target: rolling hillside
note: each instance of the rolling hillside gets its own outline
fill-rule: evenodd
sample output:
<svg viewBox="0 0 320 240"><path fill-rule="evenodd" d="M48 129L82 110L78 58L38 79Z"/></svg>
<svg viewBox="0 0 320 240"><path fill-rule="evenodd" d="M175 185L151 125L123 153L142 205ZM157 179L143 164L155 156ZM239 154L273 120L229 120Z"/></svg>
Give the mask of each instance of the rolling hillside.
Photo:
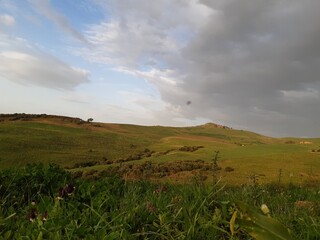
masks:
<svg viewBox="0 0 320 240"><path fill-rule="evenodd" d="M246 131L232 129L211 123L199 126L178 128L179 127L143 126L87 122L80 119L60 116L16 114L10 115L1 114L0 119L0 168L17 167L34 162L55 163L65 167L85 177L93 177L114 171L128 178L136 178L143 177L168 181L188 181L192 179L199 179L209 182L212 178L224 181L231 184L241 184L254 181L261 183L273 181L292 182L297 183L318 181L320 174L320 139L296 139L292 138L280 139L272 138ZM212 160L218 150L218 168L212 171Z"/></svg>

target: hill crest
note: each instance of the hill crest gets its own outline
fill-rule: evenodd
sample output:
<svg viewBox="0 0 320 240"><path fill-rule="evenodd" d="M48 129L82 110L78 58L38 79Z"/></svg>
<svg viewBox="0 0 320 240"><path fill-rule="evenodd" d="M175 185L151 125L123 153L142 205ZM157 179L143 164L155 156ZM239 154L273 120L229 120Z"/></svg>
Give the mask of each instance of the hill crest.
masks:
<svg viewBox="0 0 320 240"><path fill-rule="evenodd" d="M25 121L36 120L47 119L67 121L75 123L83 123L87 122L80 118L74 117L64 116L58 115L38 114L33 114L19 113L16 113L12 114L0 114L0 122L3 121L20 121L18 120Z"/></svg>
<svg viewBox="0 0 320 240"><path fill-rule="evenodd" d="M212 122L209 122L202 125L199 125L199 127L208 128L216 128L229 129L233 129L229 127L224 125L217 124Z"/></svg>
<svg viewBox="0 0 320 240"><path fill-rule="evenodd" d="M34 114L18 113L15 113L11 114L0 114L0 122L3 121L19 121L44 120L59 120L64 122L68 122L72 123L81 124L87 123L93 121L93 119L91 118L87 119L89 120L84 120L80 118L76 117L64 116L60 115L40 114ZM233 129L229 127L224 125L217 124L212 122L209 122L204 124L195 126L186 126L189 127L212 128L231 129ZM135 125L137 124L122 124L124 125ZM162 126L158 125L160 126L158 127L164 127Z"/></svg>

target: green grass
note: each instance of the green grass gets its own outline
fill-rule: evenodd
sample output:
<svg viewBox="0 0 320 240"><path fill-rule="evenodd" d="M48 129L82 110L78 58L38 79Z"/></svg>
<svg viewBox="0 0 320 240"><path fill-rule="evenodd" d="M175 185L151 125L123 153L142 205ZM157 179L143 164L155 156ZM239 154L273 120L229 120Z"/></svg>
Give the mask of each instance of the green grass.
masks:
<svg viewBox="0 0 320 240"><path fill-rule="evenodd" d="M280 139L272 138L246 131L220 128L209 125L183 128L155 126L151 127L131 125L90 123L77 124L70 120L46 117L33 119L26 121L0 121L0 169L11 167L23 166L29 163L39 162L46 163L55 163L64 167L75 168L71 171L86 171L92 169L104 170L113 167L119 166L118 160L141 154L147 148L155 153L151 157L125 162L123 165L142 164L149 160L154 164L175 162L187 160L203 160L208 163L212 162L214 151L220 150L220 157L219 164L223 170L216 174L221 178L223 182L233 185L246 184L251 175L260 175L259 182L265 183L278 181L281 168L281 182L301 184L306 181L318 181L320 177L320 152L311 152L320 149L320 139L300 139L292 138ZM182 152L177 149L183 146L204 146L195 152ZM90 162L96 165L92 167L77 169L76 164ZM233 167L235 172L223 172L224 167ZM302 141L311 141L310 145L298 144ZM173 150L165 155L158 154L168 150ZM170 176L166 176L163 180L172 180ZM183 173L192 177L194 173ZM207 171L204 175L211 175ZM179 176L172 176L176 180ZM112 164L105 163L110 160Z"/></svg>
<svg viewBox="0 0 320 240"><path fill-rule="evenodd" d="M209 186L195 180L188 184L174 185L167 183L163 184L144 181L126 181L115 176L93 180L75 179L69 173L54 165L47 166L41 165L29 165L23 168L0 171L0 239L205 239L254 239L249 236L250 230L240 215L257 218L264 220L258 226L248 220L254 232L262 229L266 232L271 231L275 225L281 225L272 233L288 235L287 228L291 231L291 236L282 239L319 239L320 233L320 217L319 190L290 185L286 187L282 185L272 184L263 186L255 185L246 185L241 188L235 187L226 187L219 183ZM63 200L57 200L59 187L64 187L66 183L73 183L76 188L72 196L65 196ZM295 206L297 202L302 200L314 204L313 208L299 208ZM264 216L259 209L262 204L266 204L270 210L270 217ZM43 221L42 213L48 213L47 221ZM36 214L30 222L30 213L36 210ZM243 209L244 204L250 205L250 211ZM235 212L240 213L232 220ZM281 239L274 237L269 239Z"/></svg>
<svg viewBox="0 0 320 240"><path fill-rule="evenodd" d="M150 127L130 125L90 123L77 123L69 119L47 117L21 121L0 121L0 239L235 239L253 239L252 235L263 230L264 234L282 235L287 239L320 239L320 196L319 187L320 165L320 139L300 139L294 138L276 139L245 131L220 128L209 125L184 128L162 127ZM61 200L57 200L58 192L67 183L73 183L76 187L74 194ZM221 169L213 172L211 166L215 151L220 151L218 163ZM263 215L259 209L262 204L266 204L270 210L270 217ZM203 146L194 152L179 150L184 146ZM37 217L30 223L28 216L34 207L37 211ZM82 163L93 164L88 167L74 167ZM62 167L72 167L67 171L48 162L58 164ZM41 215L48 212L48 221L43 221ZM234 168L232 172L225 171L226 166ZM303 141L312 142L312 144L299 144ZM151 151L155 152L149 157L145 154ZM287 236L287 227L291 232L291 237ZM39 162L44 164L26 165ZM138 155L138 159L128 161ZM30 203L35 200L35 207Z"/></svg>
<svg viewBox="0 0 320 240"><path fill-rule="evenodd" d="M70 127L33 122L28 123L19 122L0 124L0 145L1 157L0 168L23 165L34 162L54 162L62 165L67 166L80 161L100 160L104 157L109 158L115 158L135 152L137 149L130 149L130 144L135 144L140 141L140 145L147 144L148 140L145 141L119 133L109 132L105 134L100 132L77 127Z"/></svg>

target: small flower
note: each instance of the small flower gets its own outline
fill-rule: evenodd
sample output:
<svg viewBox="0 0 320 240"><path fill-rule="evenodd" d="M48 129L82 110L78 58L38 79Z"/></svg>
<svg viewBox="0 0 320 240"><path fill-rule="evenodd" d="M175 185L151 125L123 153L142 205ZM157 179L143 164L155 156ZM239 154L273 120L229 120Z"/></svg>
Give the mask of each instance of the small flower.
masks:
<svg viewBox="0 0 320 240"><path fill-rule="evenodd" d="M44 222L48 220L48 212L47 211L43 213L42 214L42 221Z"/></svg>
<svg viewBox="0 0 320 240"><path fill-rule="evenodd" d="M64 188L64 189L68 196L72 195L75 189L75 186L71 184L66 184Z"/></svg>
<svg viewBox="0 0 320 240"><path fill-rule="evenodd" d="M266 215L269 215L270 213L270 211L266 204L262 204L261 207L262 212Z"/></svg>
<svg viewBox="0 0 320 240"><path fill-rule="evenodd" d="M58 198L57 196L58 200L62 200L67 196L68 196L72 195L75 189L74 185L70 184L66 184L65 186L59 189Z"/></svg>
<svg viewBox="0 0 320 240"><path fill-rule="evenodd" d="M34 200L32 200L31 205L34 206L36 205L36 201Z"/></svg>
<svg viewBox="0 0 320 240"><path fill-rule="evenodd" d="M66 194L65 190L63 189L65 188L60 188L59 191L57 199L59 200L63 200L65 198Z"/></svg>
<svg viewBox="0 0 320 240"><path fill-rule="evenodd" d="M32 208L29 214L28 215L28 219L31 223L32 222L37 218L37 209L36 208Z"/></svg>
<svg viewBox="0 0 320 240"><path fill-rule="evenodd" d="M146 205L147 210L151 213L155 213L157 210L151 202L147 202Z"/></svg>

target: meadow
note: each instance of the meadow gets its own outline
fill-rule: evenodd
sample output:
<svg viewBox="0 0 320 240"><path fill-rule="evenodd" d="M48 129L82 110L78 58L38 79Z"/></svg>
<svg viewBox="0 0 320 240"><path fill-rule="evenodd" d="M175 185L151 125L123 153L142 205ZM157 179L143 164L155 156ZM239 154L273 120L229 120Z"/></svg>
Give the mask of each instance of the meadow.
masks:
<svg viewBox="0 0 320 240"><path fill-rule="evenodd" d="M249 181L259 181L259 183L268 183L275 182L301 184L307 183L316 184L320 178L320 139L272 138L246 131L232 129L214 124L207 124L199 126L182 128L154 126L143 126L87 122L80 119L45 115L21 115L0 115L0 169L23 166L27 164L36 162L57 164L79 174L96 176L106 171L116 171L124 173L123 177L131 179L137 179L144 175L149 179L167 182L185 182L195 176L200 176L210 182L212 174L211 166L216 152L219 151L218 161L219 167L214 175L224 183L231 185L238 185L245 184ZM144 171L146 166L149 171Z"/></svg>
<svg viewBox="0 0 320 240"><path fill-rule="evenodd" d="M320 239L320 188L320 139L282 138L273 138L242 130L237 130L211 123L193 127L138 126L134 125L98 123L75 118L45 115L30 115L24 114L0 115L0 239Z"/></svg>

